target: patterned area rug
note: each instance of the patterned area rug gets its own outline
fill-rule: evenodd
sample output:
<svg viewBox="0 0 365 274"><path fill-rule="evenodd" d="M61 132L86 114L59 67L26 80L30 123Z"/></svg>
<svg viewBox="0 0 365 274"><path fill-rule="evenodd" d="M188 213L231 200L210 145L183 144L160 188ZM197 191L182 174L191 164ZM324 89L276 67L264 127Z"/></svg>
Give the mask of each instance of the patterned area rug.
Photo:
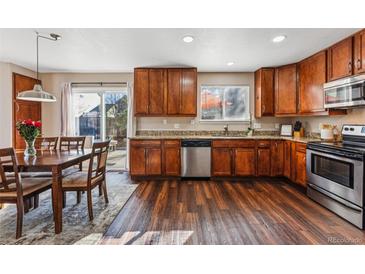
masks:
<svg viewBox="0 0 365 274"><path fill-rule="evenodd" d="M127 174L123 174L116 172L109 172L107 175L107 185L109 200L109 205L105 204L103 196L99 197L97 187L93 191L93 202L94 220L90 222L88 217L86 193L82 195L82 200L80 204L76 204L76 194L68 191L66 206L63 211L63 233L56 235L54 233L54 226L51 202L51 194L50 190L45 192L40 195L40 203L38 208L30 211L24 215L23 228L23 236L19 239L15 239L16 223L16 209L15 205L9 205L5 208L0 210L0 244L46 245L53 244L67 245L76 244L97 244L100 238L137 187L137 184L131 184L130 180Z"/></svg>

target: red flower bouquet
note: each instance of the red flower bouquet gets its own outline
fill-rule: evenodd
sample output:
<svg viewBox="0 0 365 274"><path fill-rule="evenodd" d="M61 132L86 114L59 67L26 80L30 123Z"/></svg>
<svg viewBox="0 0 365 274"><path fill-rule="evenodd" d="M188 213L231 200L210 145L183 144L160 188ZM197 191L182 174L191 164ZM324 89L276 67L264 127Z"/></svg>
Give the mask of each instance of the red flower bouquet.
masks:
<svg viewBox="0 0 365 274"><path fill-rule="evenodd" d="M41 122L39 121L33 121L30 119L29 119L17 122L16 127L19 133L24 139L26 143L26 148L24 152L25 156L34 156L36 155L36 151L34 145L34 143L36 138L40 133L41 126Z"/></svg>

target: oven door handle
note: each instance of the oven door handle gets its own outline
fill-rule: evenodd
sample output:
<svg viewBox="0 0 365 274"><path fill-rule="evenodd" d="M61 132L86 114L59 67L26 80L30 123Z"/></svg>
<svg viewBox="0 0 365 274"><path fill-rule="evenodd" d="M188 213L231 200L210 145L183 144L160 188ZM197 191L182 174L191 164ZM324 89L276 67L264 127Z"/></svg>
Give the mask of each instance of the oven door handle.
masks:
<svg viewBox="0 0 365 274"><path fill-rule="evenodd" d="M308 183L309 186L315 190L335 200L345 206L355 211L360 212L361 212L361 208L358 207L343 199L315 185L311 183Z"/></svg>

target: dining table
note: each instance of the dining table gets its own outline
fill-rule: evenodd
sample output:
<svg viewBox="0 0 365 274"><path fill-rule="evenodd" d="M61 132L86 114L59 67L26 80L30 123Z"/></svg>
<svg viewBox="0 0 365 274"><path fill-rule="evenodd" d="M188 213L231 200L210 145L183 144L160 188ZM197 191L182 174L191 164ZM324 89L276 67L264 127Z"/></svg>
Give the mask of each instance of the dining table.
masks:
<svg viewBox="0 0 365 274"><path fill-rule="evenodd" d="M85 161L90 159L91 155L91 149L76 150L37 150L36 156L28 157L24 156L24 151L17 151L16 154L19 172L52 172L52 198L54 217L55 231L56 235L62 232L62 221L63 199L62 182L63 174L63 170L73 166L82 164ZM6 171L11 171L12 167L10 165Z"/></svg>

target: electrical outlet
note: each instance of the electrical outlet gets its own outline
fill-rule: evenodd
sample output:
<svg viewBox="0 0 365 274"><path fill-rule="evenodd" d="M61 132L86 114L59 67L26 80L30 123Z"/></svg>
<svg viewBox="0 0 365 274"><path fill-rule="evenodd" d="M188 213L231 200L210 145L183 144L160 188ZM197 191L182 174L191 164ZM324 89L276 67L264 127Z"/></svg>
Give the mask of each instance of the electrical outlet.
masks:
<svg viewBox="0 0 365 274"><path fill-rule="evenodd" d="M193 119L190 121L191 125L194 125L195 123L195 119Z"/></svg>
<svg viewBox="0 0 365 274"><path fill-rule="evenodd" d="M180 127L180 124L176 123L175 125L174 123L174 128L177 129L181 128Z"/></svg>
<svg viewBox="0 0 365 274"><path fill-rule="evenodd" d="M280 128L280 124L279 123L275 123L275 129L279 129Z"/></svg>
<svg viewBox="0 0 365 274"><path fill-rule="evenodd" d="M162 121L164 125L167 125L167 120L166 119L162 119L164 120Z"/></svg>
<svg viewBox="0 0 365 274"><path fill-rule="evenodd" d="M254 126L253 124L254 129L261 129L261 123L254 123Z"/></svg>

